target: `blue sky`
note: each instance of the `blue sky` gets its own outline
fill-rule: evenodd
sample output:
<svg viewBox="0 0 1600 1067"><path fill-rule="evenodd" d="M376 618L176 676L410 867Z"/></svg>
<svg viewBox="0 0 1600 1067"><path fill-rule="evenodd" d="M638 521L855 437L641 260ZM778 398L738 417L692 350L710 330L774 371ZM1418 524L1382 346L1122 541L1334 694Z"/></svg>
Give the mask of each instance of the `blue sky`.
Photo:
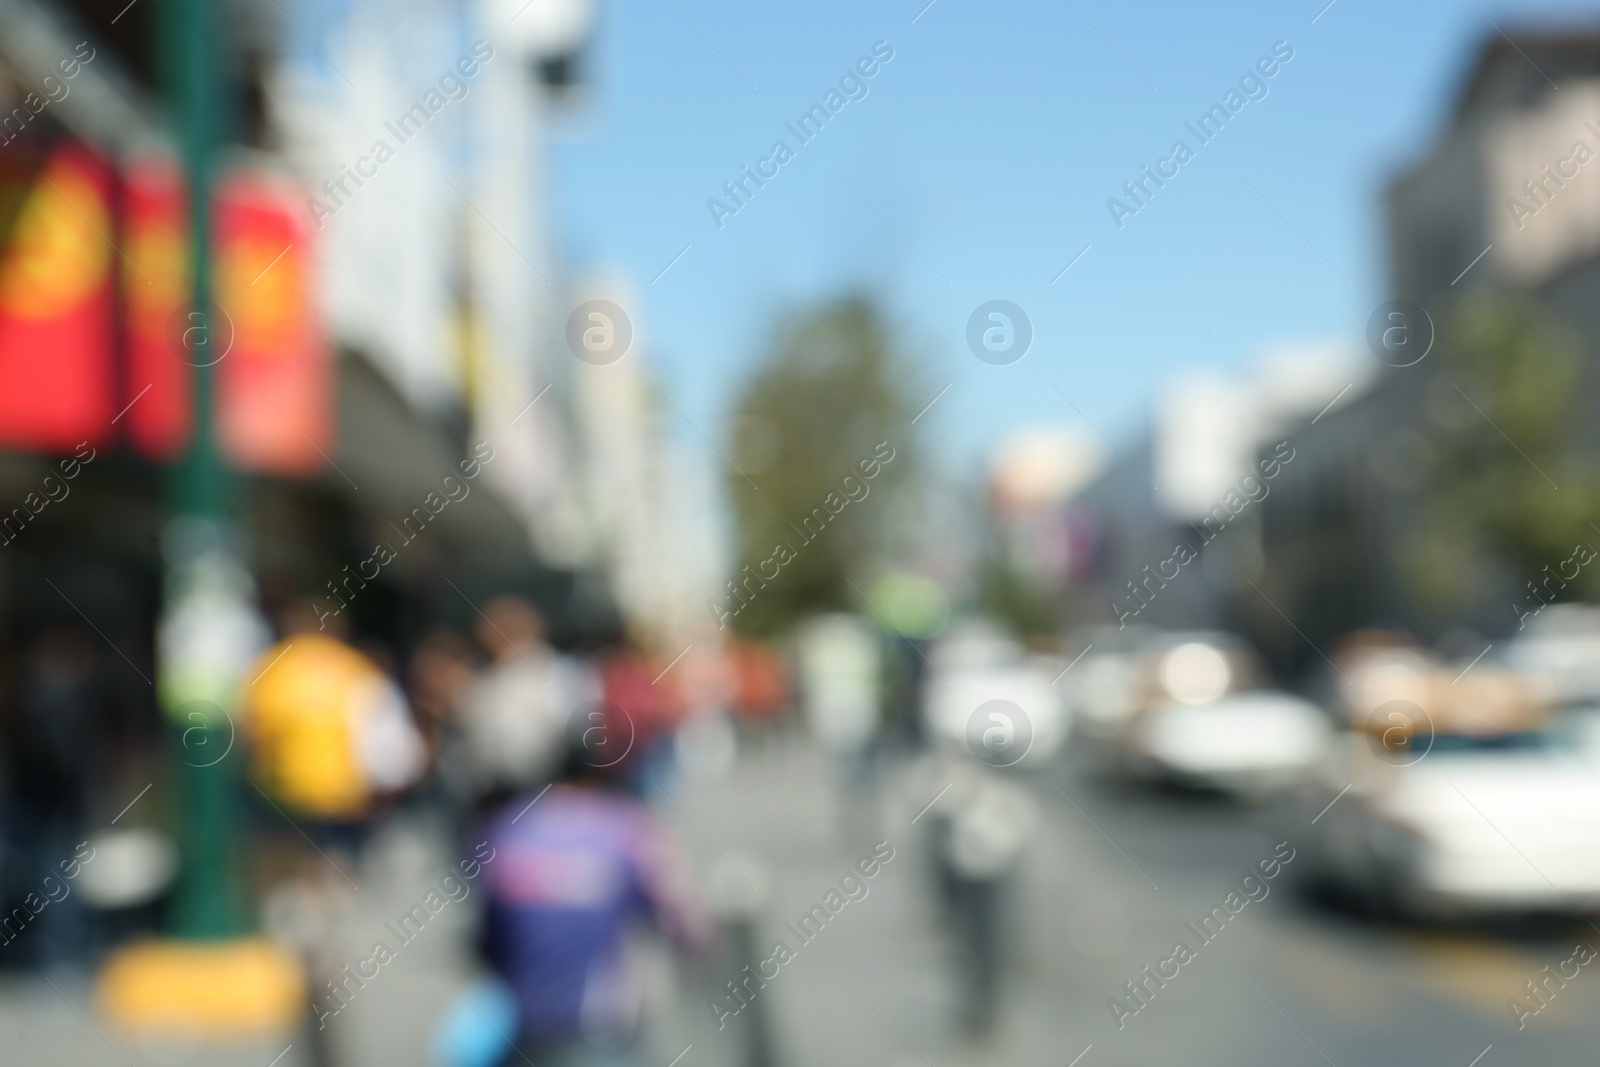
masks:
<svg viewBox="0 0 1600 1067"><path fill-rule="evenodd" d="M1593 6L1487 0L1396 5L1350 0L1308 2L1127 5L1095 0L1008 4L914 0L727 7L704 0L629 0L605 5L587 70L591 101L562 127L552 152L557 236L577 265L620 270L636 284L640 334L662 385L698 428L719 439L724 415L783 312L857 288L880 296L910 370L909 393L927 399L952 386L919 426L949 462L964 468L1010 425L1077 420L1052 383L1113 439L1132 433L1162 382L1189 365L1237 366L1274 341L1361 335L1369 311L1385 298L1381 192L1388 175L1431 145L1494 21L1507 30L1600 21ZM719 231L705 203L745 164L754 166L786 128L880 40L895 49L861 100L851 102ZM1105 205L1144 164L1154 165L1195 120L1280 40L1294 59L1121 230ZM980 363L964 345L966 319L978 304L997 297L1019 303L1034 322L1028 357L1008 367ZM651 280L688 244L691 249L654 285ZM1064 277L1052 280L1086 246L1093 246Z"/></svg>

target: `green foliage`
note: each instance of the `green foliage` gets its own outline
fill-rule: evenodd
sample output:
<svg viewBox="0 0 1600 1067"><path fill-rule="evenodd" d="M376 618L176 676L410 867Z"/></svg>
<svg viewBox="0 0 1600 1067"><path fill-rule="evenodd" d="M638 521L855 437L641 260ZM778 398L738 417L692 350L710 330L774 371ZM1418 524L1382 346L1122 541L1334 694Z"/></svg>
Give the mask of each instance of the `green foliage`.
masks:
<svg viewBox="0 0 1600 1067"><path fill-rule="evenodd" d="M1600 483L1593 460L1582 450L1582 379L1584 358L1582 341L1531 297L1474 296L1458 305L1449 316L1433 358L1431 393L1424 407L1430 448L1415 524L1403 535L1402 575L1425 609L1444 622L1471 602L1495 567L1508 568L1518 586L1568 558L1580 540L1600 546L1600 534L1588 523L1600 520ZM1565 598L1600 587L1600 568L1588 568L1564 592Z"/></svg>
<svg viewBox="0 0 1600 1067"><path fill-rule="evenodd" d="M780 632L808 613L848 608L860 602L848 580L861 584L864 571L888 546L902 492L916 465L909 421L915 414L906 395L907 376L896 359L880 314L866 299L850 298L817 309L781 329L770 354L737 403L732 431L731 459L743 473L729 471L728 484L738 526L738 549L736 582L780 565L776 578L749 586L748 602L730 622L743 633L766 636ZM780 544L794 553L787 563L769 563ZM820 508L827 525L805 522ZM848 501L835 516L829 508L832 502ZM863 476L863 462L877 473L869 479ZM728 597L727 608L739 610L739 601Z"/></svg>
<svg viewBox="0 0 1600 1067"><path fill-rule="evenodd" d="M1024 575L1007 559L1002 550L989 553L979 568L977 588L978 605L986 615L1000 621L1016 637L1021 639L1057 633L1061 627L1061 607L1047 586Z"/></svg>

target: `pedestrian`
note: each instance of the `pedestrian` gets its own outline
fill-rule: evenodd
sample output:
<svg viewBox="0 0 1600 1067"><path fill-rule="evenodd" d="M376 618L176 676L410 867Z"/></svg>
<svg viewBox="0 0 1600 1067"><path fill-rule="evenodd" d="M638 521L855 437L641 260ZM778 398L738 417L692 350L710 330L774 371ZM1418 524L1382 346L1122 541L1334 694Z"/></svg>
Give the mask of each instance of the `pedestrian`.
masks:
<svg viewBox="0 0 1600 1067"><path fill-rule="evenodd" d="M733 678L733 708L742 725L765 732L773 730L790 707L791 700L786 666L780 654L771 645L761 641L732 639L726 645L726 656Z"/></svg>
<svg viewBox="0 0 1600 1067"><path fill-rule="evenodd" d="M258 811L267 840L277 845L266 854L268 881L279 882L267 898L276 925L295 932L314 990L328 983L337 965L335 931L352 906L353 869L382 802L419 779L424 769L427 748L412 722L402 691L377 662L348 643L342 619L325 612L319 620L308 599L297 599L282 613L282 641L266 651L245 676L254 680L242 690L243 731L250 743L252 784L266 805ZM308 1029L309 1056L316 1067L334 1063L333 1046L324 1026Z"/></svg>
<svg viewBox="0 0 1600 1067"><path fill-rule="evenodd" d="M944 904L954 952L956 997L961 1007L959 1018L967 1037L982 1042L992 1035L998 1018L1001 989L1008 958L1008 923L1019 869L1038 822L1037 805L1023 788L986 769L963 765L954 770L947 802L929 823L934 837L940 899Z"/></svg>
<svg viewBox="0 0 1600 1067"><path fill-rule="evenodd" d="M417 725L433 754L437 755L445 735L458 724L463 699L474 678L475 669L474 652L470 643L454 630L441 629L429 633L418 643L411 656L408 670L409 694Z"/></svg>
<svg viewBox="0 0 1600 1067"><path fill-rule="evenodd" d="M416 647L409 661L408 686L412 709L429 754L429 779L412 794L419 808L443 817L449 827L451 841L463 841L473 819L473 794L471 768L461 764L465 756L462 737L462 708L477 671L475 652L467 639L455 631L441 629L428 634Z"/></svg>
<svg viewBox="0 0 1600 1067"><path fill-rule="evenodd" d="M605 740L609 748L595 752L603 761L627 757L627 783L636 795L644 796L652 786L662 786L670 776L673 761L672 738L685 712L675 677L666 668L668 664L643 652L639 641L629 641L601 658L599 668L603 702L601 714Z"/></svg>
<svg viewBox="0 0 1600 1067"><path fill-rule="evenodd" d="M705 945L710 927L691 890L688 865L652 811L619 787L618 764L607 767L581 735L568 747L558 782L546 794L517 797L494 818L486 835L496 861L484 867L488 893L481 944L486 961L513 991L518 1014L518 1039L504 1060L506 1067L530 1060L542 1067L628 1067L643 1063L637 1039L642 996L638 949L632 933L644 920L652 923L682 948L693 950Z"/></svg>
<svg viewBox="0 0 1600 1067"><path fill-rule="evenodd" d="M546 642L543 621L533 607L520 597L502 596L485 604L476 634L490 661L463 696L460 722L462 754L445 758L461 765L479 813L490 811L507 797L547 783L560 766L567 724L586 702L599 698L598 684L585 666L557 652Z"/></svg>
<svg viewBox="0 0 1600 1067"><path fill-rule="evenodd" d="M246 676L255 679L243 692L244 731L250 739L254 786L313 842L353 855L379 802L416 781L424 770L426 750L399 687L372 659L347 643L340 621L326 614L320 622L307 604L296 603L285 614L283 640L266 651Z"/></svg>

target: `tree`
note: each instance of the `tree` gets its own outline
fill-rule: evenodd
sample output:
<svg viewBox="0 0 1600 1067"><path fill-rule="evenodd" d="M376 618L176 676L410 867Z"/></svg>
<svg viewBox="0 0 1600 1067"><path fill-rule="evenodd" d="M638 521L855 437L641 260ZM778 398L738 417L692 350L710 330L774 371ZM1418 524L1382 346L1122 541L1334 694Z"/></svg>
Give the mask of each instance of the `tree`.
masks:
<svg viewBox="0 0 1600 1067"><path fill-rule="evenodd" d="M1567 561L1580 541L1600 548L1600 534L1589 522L1600 522L1600 486L1593 461L1582 450L1584 352L1581 340L1535 299L1517 296L1475 296L1461 302L1447 318L1423 414L1430 428L1426 478L1419 494L1417 517L1401 547L1402 577L1427 612L1448 626L1463 612L1479 606L1484 593L1509 588L1531 608L1539 605L1525 583L1541 583ZM1543 599L1567 598L1600 588L1600 567L1591 567L1564 584L1559 578L1540 588Z"/></svg>
<svg viewBox="0 0 1600 1067"><path fill-rule="evenodd" d="M859 601L849 582L861 585L865 570L888 549L903 494L915 467L910 404L904 393L908 377L892 350L880 314L866 298L852 297L813 310L780 329L769 355L740 397L731 429L733 463L740 469L727 478L738 527L738 567L724 599L712 606L722 620L747 634L774 635L808 613L845 608Z"/></svg>
<svg viewBox="0 0 1600 1067"><path fill-rule="evenodd" d="M1032 578L1010 561L1003 545L994 545L980 561L977 570L977 600L986 615L1003 623L1015 637L1024 639L1055 634L1061 629L1061 605L1050 585Z"/></svg>

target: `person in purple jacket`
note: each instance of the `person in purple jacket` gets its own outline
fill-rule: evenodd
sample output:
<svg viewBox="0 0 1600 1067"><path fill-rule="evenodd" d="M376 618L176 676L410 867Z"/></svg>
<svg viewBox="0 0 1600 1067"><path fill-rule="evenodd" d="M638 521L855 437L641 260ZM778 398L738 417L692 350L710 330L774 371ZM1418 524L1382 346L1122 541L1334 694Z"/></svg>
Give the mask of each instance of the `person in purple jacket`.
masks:
<svg viewBox="0 0 1600 1067"><path fill-rule="evenodd" d="M643 989L637 961L638 935L654 924L682 948L697 949L705 943L710 929L691 887L687 863L651 809L621 791L615 767L602 767L590 749L575 743L557 783L546 792L513 799L491 821L487 835L497 860L485 866L487 897L481 947L488 964L512 989L519 1012L519 1040L504 1062L509 1065L529 1060L541 1067L619 1067L644 1063L635 1041Z"/></svg>

